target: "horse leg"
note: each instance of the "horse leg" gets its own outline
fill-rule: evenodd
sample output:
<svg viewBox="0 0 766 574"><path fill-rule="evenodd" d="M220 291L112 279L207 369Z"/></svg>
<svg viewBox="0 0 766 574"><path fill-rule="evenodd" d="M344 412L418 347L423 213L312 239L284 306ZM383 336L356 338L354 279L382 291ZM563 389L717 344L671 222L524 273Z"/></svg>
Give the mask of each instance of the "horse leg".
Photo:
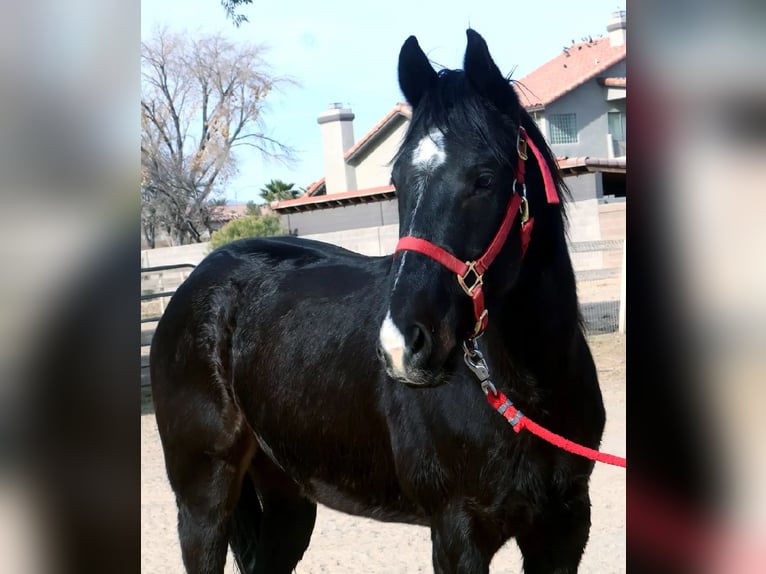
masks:
<svg viewBox="0 0 766 574"><path fill-rule="evenodd" d="M265 493L264 498L264 509L261 525L261 534L258 545L256 567L253 574L289 574L293 571L308 547L315 523L316 515L316 504L306 499L297 497L286 497L273 493Z"/></svg>
<svg viewBox="0 0 766 574"><path fill-rule="evenodd" d="M243 478L257 447L256 440L235 403L220 395L214 400L201 400L199 395L186 396L179 394L175 407L182 412L183 401L191 399L183 417L175 417L171 420L158 415L158 426L163 443L169 481L175 494L178 511L178 529L183 563L188 574L222 574L226 559L230 519L240 497ZM204 410L200 405L208 405Z"/></svg>
<svg viewBox="0 0 766 574"><path fill-rule="evenodd" d="M229 542L235 562L240 572L244 574L250 574L255 572L258 541L260 537L262 510L257 491L250 476L246 476L243 481L240 497L230 519L229 532Z"/></svg>
<svg viewBox="0 0 766 574"><path fill-rule="evenodd" d="M303 497L291 478L260 450L249 471L260 501L261 507L257 546L255 550L255 562L246 568L240 567L243 572L250 574L288 574L293 571L308 547L315 523L317 507L315 503ZM236 556L237 550L232 542L232 549Z"/></svg>
<svg viewBox="0 0 766 574"><path fill-rule="evenodd" d="M517 542L522 554L525 574L576 574L581 558L589 536L590 524L590 505L589 496L584 496L561 502L554 508L549 507L538 520L516 538Z"/></svg>
<svg viewBox="0 0 766 574"><path fill-rule="evenodd" d="M496 541L482 540L475 518L468 512L462 508L449 508L434 518L431 525L432 551L433 564L435 574L488 574L490 559L499 546Z"/></svg>

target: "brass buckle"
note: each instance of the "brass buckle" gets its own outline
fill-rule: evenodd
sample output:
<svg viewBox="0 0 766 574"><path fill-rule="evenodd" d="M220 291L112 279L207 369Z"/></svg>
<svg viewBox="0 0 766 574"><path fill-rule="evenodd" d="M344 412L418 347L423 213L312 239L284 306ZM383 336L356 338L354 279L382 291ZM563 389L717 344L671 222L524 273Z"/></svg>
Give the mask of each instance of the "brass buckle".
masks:
<svg viewBox="0 0 766 574"><path fill-rule="evenodd" d="M517 150L518 156L522 161L526 161L528 159L527 150L527 143L525 137L521 137L523 128L520 128L517 134ZM524 130L524 134L526 133Z"/></svg>
<svg viewBox="0 0 766 574"><path fill-rule="evenodd" d="M475 324L474 333L474 338L478 336L482 331L482 325L485 319L488 315L488 311L485 307Z"/></svg>
<svg viewBox="0 0 766 574"><path fill-rule="evenodd" d="M529 219L529 208L527 198L524 196L522 196L520 205L521 223L522 225L526 224Z"/></svg>
<svg viewBox="0 0 766 574"><path fill-rule="evenodd" d="M473 297L473 294L476 289L483 284L483 276L476 271L475 266L477 262L475 261L466 262L468 268L463 276L457 275L458 282L461 287L468 296ZM466 284L466 279L470 273L474 274L475 278L470 287Z"/></svg>

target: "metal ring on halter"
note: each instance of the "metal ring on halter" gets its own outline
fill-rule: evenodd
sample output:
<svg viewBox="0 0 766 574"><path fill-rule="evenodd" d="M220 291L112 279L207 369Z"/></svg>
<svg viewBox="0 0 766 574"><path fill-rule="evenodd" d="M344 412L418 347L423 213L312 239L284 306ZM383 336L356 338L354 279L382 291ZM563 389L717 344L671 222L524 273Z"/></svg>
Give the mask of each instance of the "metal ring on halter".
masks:
<svg viewBox="0 0 766 574"><path fill-rule="evenodd" d="M521 185L521 190L520 194L517 190L517 187L518 181L515 177L512 185L512 189L515 193L519 193L522 197L522 198L526 199L526 184L522 182Z"/></svg>

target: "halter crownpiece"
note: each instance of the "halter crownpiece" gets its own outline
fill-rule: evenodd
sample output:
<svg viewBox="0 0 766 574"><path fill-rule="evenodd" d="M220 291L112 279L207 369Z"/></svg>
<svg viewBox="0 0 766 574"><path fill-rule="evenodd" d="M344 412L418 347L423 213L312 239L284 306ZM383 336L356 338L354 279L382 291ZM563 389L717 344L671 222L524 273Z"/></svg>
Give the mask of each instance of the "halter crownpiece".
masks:
<svg viewBox="0 0 766 574"><path fill-rule="evenodd" d="M529 217L529 209L526 194L525 171L528 147L534 154L542 174L548 203L556 205L559 201L552 174L539 149L528 137L525 129L520 126L517 137L517 153L518 157L516 175L513 185L513 193L498 231L482 256L473 261L462 261L441 247L423 239L411 236L401 237L393 254L407 250L419 252L435 260L456 274L459 285L472 300L475 322L473 332L468 339L474 339L484 332L488 323L488 311L485 307L483 289L483 276L502 248L516 219L517 214L521 214L521 226L520 230L522 257L525 254L530 241L534 218Z"/></svg>

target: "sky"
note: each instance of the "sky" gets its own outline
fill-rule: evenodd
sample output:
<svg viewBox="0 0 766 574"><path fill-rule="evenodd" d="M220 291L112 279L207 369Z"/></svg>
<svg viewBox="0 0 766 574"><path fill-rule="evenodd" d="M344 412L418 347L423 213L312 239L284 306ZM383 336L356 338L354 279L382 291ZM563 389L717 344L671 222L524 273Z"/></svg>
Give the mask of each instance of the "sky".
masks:
<svg viewBox="0 0 766 574"><path fill-rule="evenodd" d="M319 2L307 0L259 2L239 9L250 20L237 28L228 20L218 0L142 0L141 39L148 39L157 26L166 26L169 30L188 33L221 33L235 41L266 45L266 59L275 74L294 78L298 83L268 96L264 120L267 134L296 149L295 161L290 165L264 160L251 150L239 151L239 173L227 183L223 195L231 202L261 201L258 190L271 179L280 179L303 188L323 176L321 140L317 116L335 101L354 110L354 139L359 139L403 99L399 89L396 70L399 51L406 38L415 34L422 49L437 67L461 68L466 42L465 30L470 26L485 38L492 56L502 73L520 79L561 52L562 48L589 36L607 35L606 26L613 11L625 9L625 3L612 0L590 0L581 3L568 0L539 0L533 3L504 0L419 1L353 2L346 0Z"/></svg>

